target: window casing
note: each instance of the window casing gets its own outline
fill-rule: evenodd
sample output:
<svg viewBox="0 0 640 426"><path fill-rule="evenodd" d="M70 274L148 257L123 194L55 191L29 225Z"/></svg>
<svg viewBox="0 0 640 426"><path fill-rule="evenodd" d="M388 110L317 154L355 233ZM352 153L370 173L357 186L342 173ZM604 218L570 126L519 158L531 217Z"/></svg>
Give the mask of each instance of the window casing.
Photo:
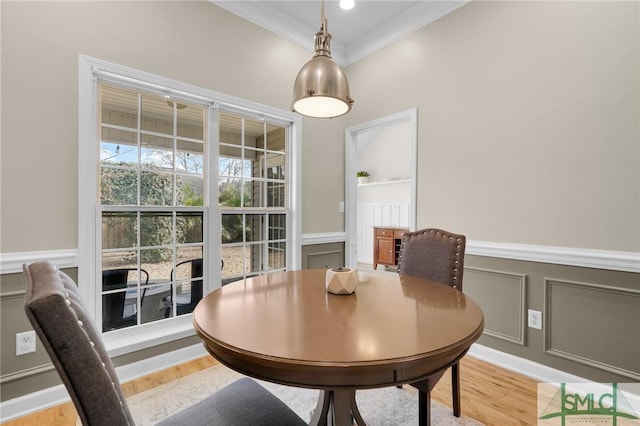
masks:
<svg viewBox="0 0 640 426"><path fill-rule="evenodd" d="M269 271L300 268L300 230L299 142L301 119L294 114L81 55L79 79L79 177L79 238L78 279L80 288L99 325L102 319L106 296L126 293L129 312L133 312L136 326L112 327L104 336L112 357L193 334L189 306L185 312L178 305L192 287L202 281L203 295L227 282ZM105 108L104 88L129 98L128 107L137 110L137 122L125 114L120 116ZM231 206L222 202L218 187L223 179L240 182L240 197L248 196L252 202ZM126 289L104 287L103 271L107 269L129 269ZM225 240L223 223L234 216L242 223L241 239ZM222 140L231 131L225 122L227 116L242 124L238 143ZM248 167L237 174L219 172L225 157ZM242 268L232 268L226 249L234 247L241 250ZM169 293L170 298L147 304L142 299L161 292ZM254 131L254 124L260 124L264 132L254 145L248 131ZM108 180L125 182L126 191L115 191L104 183ZM193 259L202 259L202 265L194 269L191 264ZM282 148L275 148L275 133L281 138ZM153 268L159 258L165 269ZM202 125L193 125L195 111L199 121ZM145 311L148 306L153 306L154 316Z"/></svg>

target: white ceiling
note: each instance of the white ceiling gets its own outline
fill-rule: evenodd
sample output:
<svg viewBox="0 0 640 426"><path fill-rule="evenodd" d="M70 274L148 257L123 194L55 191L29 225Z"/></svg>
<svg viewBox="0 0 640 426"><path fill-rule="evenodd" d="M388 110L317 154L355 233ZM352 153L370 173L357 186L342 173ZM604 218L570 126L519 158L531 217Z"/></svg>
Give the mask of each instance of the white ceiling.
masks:
<svg viewBox="0 0 640 426"><path fill-rule="evenodd" d="M325 5L325 16L328 22L328 31L332 35L331 46L333 60L343 66L347 66L384 47L462 6L471 0L447 0L443 1L429 0L415 1L393 0L355 0L355 7L347 11L341 9L337 0L326 0ZM260 0L209 0L214 4L301 45L313 52L314 46L314 35L320 28L320 0L296 0L282 1Z"/></svg>

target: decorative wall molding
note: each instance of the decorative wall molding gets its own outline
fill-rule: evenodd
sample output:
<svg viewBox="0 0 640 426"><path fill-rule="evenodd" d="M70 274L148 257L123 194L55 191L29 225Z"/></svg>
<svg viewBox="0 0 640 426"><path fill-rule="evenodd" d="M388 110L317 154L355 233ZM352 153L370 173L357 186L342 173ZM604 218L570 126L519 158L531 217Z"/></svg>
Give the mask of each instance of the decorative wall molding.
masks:
<svg viewBox="0 0 640 426"><path fill-rule="evenodd" d="M26 292L25 290L19 290L21 291L5 292L0 293L0 301L7 301L13 299L20 299L20 303L24 299Z"/></svg>
<svg viewBox="0 0 640 426"><path fill-rule="evenodd" d="M44 373L53 370L54 368L53 364L50 363L38 366L27 369L7 374L0 376L0 384L4 384L10 382L22 379L38 374Z"/></svg>
<svg viewBox="0 0 640 426"><path fill-rule="evenodd" d="M303 234L302 239L302 245L309 245L331 243L342 242L346 241L346 232L331 232L329 233L321 233L307 234Z"/></svg>
<svg viewBox="0 0 640 426"><path fill-rule="evenodd" d="M640 253L559 247L467 240L466 254L481 256L574 266L640 273ZM70 268L77 267L78 261L78 249L73 249L9 253L0 253L0 274L22 273L22 264L43 260L50 260L60 268ZM311 233L302 235L302 245L308 245L341 242L346 242L347 237L345 232L329 232L327 233Z"/></svg>
<svg viewBox="0 0 640 426"><path fill-rule="evenodd" d="M496 277L508 280L509 286L516 285L518 288L517 300L511 300L514 306L517 306L518 311L514 318L502 318L495 322L503 323L501 324L515 322L518 324L517 331L517 335L510 334L494 329L489 328L492 326L490 319L486 317L489 313L485 312L485 326L483 334L523 346L525 345L526 327L525 321L527 308L527 300L526 296L527 290L527 276L524 274L519 274L482 268L465 266L465 275L467 279L465 286L465 293L470 293L478 303L481 299L473 295L473 292L469 292L469 286L473 284L469 282L469 273L476 273L490 276L495 278L491 281L497 282Z"/></svg>
<svg viewBox="0 0 640 426"><path fill-rule="evenodd" d="M64 250L35 251L31 252L4 253L0 253L0 274L21 273L23 264L46 260L50 261L59 268L68 268L77 267L78 263L78 258L77 249L68 249Z"/></svg>
<svg viewBox="0 0 640 426"><path fill-rule="evenodd" d="M482 241L468 241L466 245L466 254L491 257L574 266L640 273L640 252L607 251L603 250L531 245Z"/></svg>
<svg viewBox="0 0 640 426"><path fill-rule="evenodd" d="M606 300L607 296L616 295L625 300L631 298L637 298L640 304L640 290L610 286L601 284L579 282L560 279L544 278L544 293L546 320L544 328L544 352L548 354L583 364L595 368L624 376L636 381L640 381L640 370L633 371L610 363L603 359L595 359L594 354L578 353L585 351L578 348L561 348L553 346L553 339L554 322L559 322L554 316L552 307L554 287L560 287L579 289L583 291L596 291L602 293L602 297L598 297L598 306L603 313L606 307L599 302ZM621 311L622 304L616 304L608 313L607 317L616 318L616 324L626 322L621 316L623 311ZM580 315L574 308L571 312L571 321L580 322ZM633 312L627 317L629 324L637 324L637 319ZM587 306L585 316L591 318L591 312ZM585 328L591 326L592 332L598 332L593 328L593 324L584 324ZM613 330L614 333L620 333L620 330ZM633 353L633 349L626 349Z"/></svg>
<svg viewBox="0 0 640 426"><path fill-rule="evenodd" d="M322 267L327 268L343 266L344 252L343 250L335 250L331 251L316 252L307 254L307 258L303 260L303 268L311 268L315 267L317 268ZM339 257L337 264L335 263L327 265L327 263L333 263L329 261L331 260L331 255ZM315 262L316 259L320 261L321 266L312 266ZM324 262L322 261L324 258Z"/></svg>

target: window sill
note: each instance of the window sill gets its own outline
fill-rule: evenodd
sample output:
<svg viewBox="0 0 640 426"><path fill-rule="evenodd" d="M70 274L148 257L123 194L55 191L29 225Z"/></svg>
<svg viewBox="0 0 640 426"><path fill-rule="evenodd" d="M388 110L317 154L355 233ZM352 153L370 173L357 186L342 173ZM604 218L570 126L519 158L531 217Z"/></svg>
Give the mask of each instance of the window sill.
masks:
<svg viewBox="0 0 640 426"><path fill-rule="evenodd" d="M192 315L185 315L178 318L170 319L114 331L103 334L103 338L110 357L115 357L169 342L194 335L195 331L193 327L192 319Z"/></svg>

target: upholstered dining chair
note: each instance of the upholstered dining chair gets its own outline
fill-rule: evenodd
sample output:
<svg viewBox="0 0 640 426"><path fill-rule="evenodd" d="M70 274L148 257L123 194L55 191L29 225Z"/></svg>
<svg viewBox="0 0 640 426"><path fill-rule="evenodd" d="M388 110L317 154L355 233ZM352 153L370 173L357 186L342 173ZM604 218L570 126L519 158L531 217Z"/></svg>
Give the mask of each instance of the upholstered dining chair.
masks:
<svg viewBox="0 0 640 426"><path fill-rule="evenodd" d="M107 352L101 335L83 304L75 282L49 262L38 262L23 266L26 282L25 311L70 395L82 424L94 426L133 425L134 421L122 391L113 365ZM230 384L201 401L158 423L164 425L305 425L304 421L280 400L252 379L242 378Z"/></svg>
<svg viewBox="0 0 640 426"><path fill-rule="evenodd" d="M429 228L412 232L407 232L403 234L399 255L398 266L398 273L416 276L443 283L462 292L464 265L464 257L466 242L466 236L434 228ZM460 385L459 362L455 362L451 367L452 381L452 393L453 413L455 417L460 417ZM415 385L419 390L419 398L420 410L429 410L430 398L430 392L422 390L433 386L421 386ZM444 373L444 371L428 379L431 383L436 383Z"/></svg>

